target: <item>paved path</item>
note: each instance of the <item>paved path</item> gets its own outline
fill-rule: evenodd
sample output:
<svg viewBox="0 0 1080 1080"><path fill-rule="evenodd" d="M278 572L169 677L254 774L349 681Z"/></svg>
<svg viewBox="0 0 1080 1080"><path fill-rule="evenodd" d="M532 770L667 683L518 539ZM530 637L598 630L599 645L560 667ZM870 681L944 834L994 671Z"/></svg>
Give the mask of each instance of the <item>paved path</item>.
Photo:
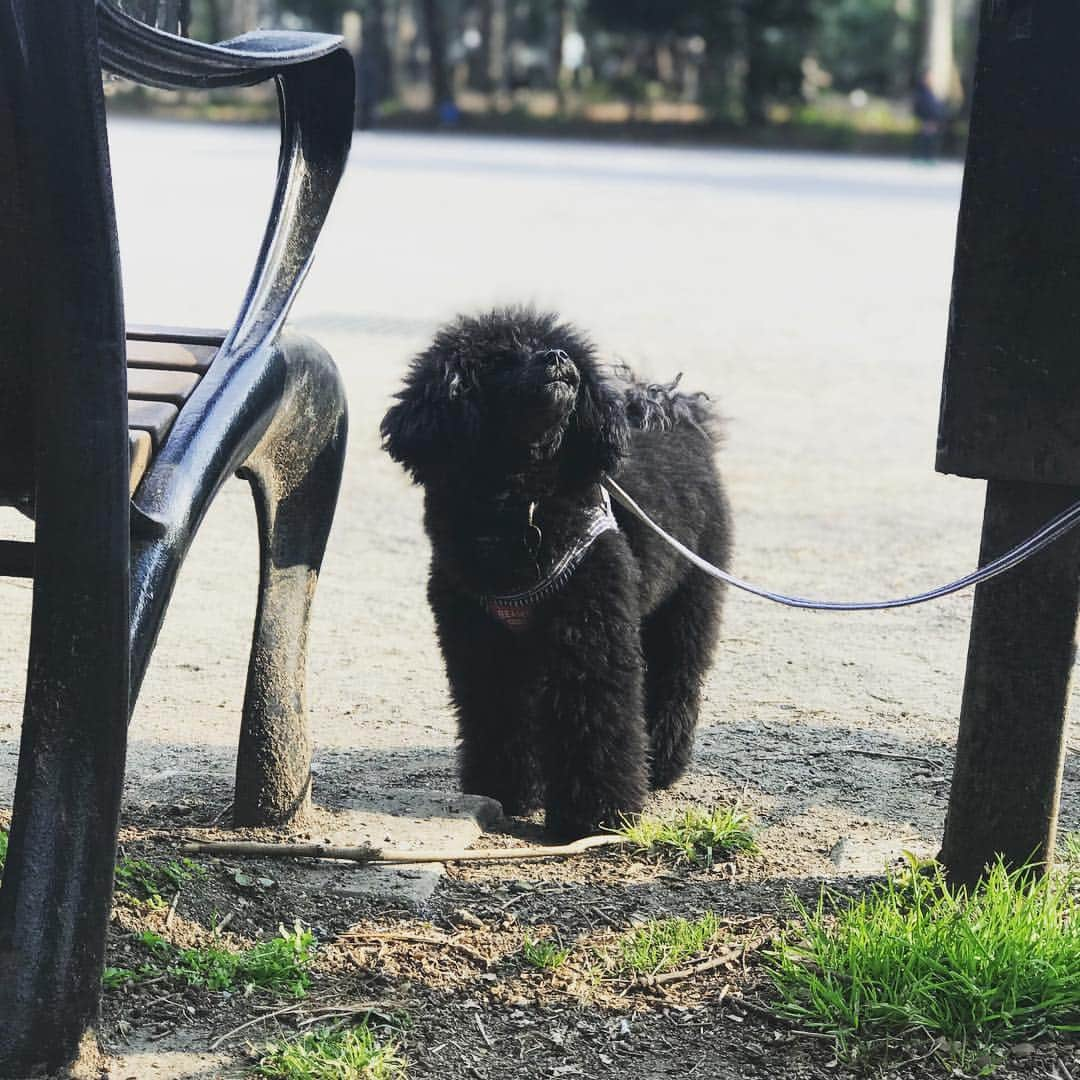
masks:
<svg viewBox="0 0 1080 1080"><path fill-rule="evenodd" d="M521 299L556 308L591 331L601 348L662 379L683 371L685 387L709 391L729 419L724 461L737 525L736 571L778 589L843 599L912 592L971 569L977 555L982 484L934 474L932 464L960 170L957 166L778 154L362 134L295 318L336 355L349 385L352 433L343 497L319 592L310 648L317 795L356 800L388 787L453 788L451 719L423 591L426 562L418 493L378 449L377 424L406 362L440 321L460 310ZM789 611L733 595L728 602L723 646L710 685L692 790L704 797L746 783L761 812L792 825L813 816L817 837L890 834L903 821L928 845L940 831L945 781L854 783L864 763L853 757L834 772L783 772L776 747L868 745L912 756L945 754L958 712L970 596L959 596L931 607L874 615L823 615ZM267 129L188 126L119 120L111 132L130 320L224 326L236 309L257 244L274 171L277 133ZM256 586L255 530L245 485L234 481L212 509L181 578L138 709L133 731L129 798L144 803L193 796L224 800L231 769ZM0 686L18 687L25 651L16 624L28 611L26 590L4 580L5 630L0 646ZM0 697L0 805L9 800L19 714L16 691ZM1078 825L1080 776L1074 753L1066 779L1066 822Z"/></svg>

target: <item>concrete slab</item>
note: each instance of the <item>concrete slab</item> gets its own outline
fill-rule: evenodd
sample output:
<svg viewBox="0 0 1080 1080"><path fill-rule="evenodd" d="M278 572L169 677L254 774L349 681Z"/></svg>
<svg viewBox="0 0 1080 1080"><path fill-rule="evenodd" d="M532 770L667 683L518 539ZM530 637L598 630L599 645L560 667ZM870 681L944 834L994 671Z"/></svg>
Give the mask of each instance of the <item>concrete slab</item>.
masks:
<svg viewBox="0 0 1080 1080"><path fill-rule="evenodd" d="M839 839L829 851L829 857L840 873L849 876L878 875L895 868L905 860L907 853L912 853L921 858L930 858L934 853L923 840L912 836L875 839L846 836Z"/></svg>
<svg viewBox="0 0 1080 1080"><path fill-rule="evenodd" d="M336 824L331 830L319 833L318 839L332 844L355 846L367 844L397 851L416 851L469 847L486 828L500 818L502 811L498 802L481 796L403 788L348 799L332 813ZM305 876L313 891L345 897L373 896L419 907L430 897L445 869L441 862L411 866L365 866L323 859L313 865Z"/></svg>

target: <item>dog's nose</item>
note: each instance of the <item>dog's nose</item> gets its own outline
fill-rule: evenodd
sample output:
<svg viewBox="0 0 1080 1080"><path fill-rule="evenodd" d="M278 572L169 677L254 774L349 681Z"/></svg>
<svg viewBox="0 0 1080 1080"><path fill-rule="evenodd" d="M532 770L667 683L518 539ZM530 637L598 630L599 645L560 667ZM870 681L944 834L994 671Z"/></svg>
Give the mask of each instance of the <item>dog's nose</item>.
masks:
<svg viewBox="0 0 1080 1080"><path fill-rule="evenodd" d="M546 352L543 356L545 363L547 375L552 379L564 380L573 386L578 385L579 375L576 366L565 351L560 349L554 349Z"/></svg>

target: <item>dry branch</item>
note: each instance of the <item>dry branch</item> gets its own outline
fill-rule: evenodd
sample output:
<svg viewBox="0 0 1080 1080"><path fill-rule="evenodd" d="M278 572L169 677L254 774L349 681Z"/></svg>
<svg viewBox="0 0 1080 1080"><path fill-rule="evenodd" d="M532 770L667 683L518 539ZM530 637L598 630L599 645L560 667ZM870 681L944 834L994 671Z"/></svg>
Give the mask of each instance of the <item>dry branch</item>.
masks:
<svg viewBox="0 0 1080 1080"><path fill-rule="evenodd" d="M634 979L634 988L653 988L679 981L685 980L730 964L734 960L741 954L739 949L730 950L701 963L673 971L656 975L639 975Z"/></svg>
<svg viewBox="0 0 1080 1080"><path fill-rule="evenodd" d="M424 863L510 861L524 861L548 858L574 856L595 848L627 844L628 839L620 835L598 835L583 838L568 845L476 850L460 848L424 851L390 851L369 846L348 847L320 844L269 843L242 841L187 841L180 846L184 854L202 854L281 858L311 858L334 859L373 865L402 865Z"/></svg>
<svg viewBox="0 0 1080 1080"><path fill-rule="evenodd" d="M396 943L419 944L443 947L457 951L486 969L491 967L492 961L477 950L465 944L446 936L430 936L400 932L369 930L351 930L342 935L342 940L351 944L372 943Z"/></svg>
<svg viewBox="0 0 1080 1080"><path fill-rule="evenodd" d="M328 1016L348 1016L364 1014L386 1014L387 1010L401 1007L392 1002L366 1002L344 1005L333 1005L321 1006L308 1002L288 1005L265 1012L228 1031L215 1039L209 1045L209 1050L215 1050L223 1043L249 1027L285 1015L307 1013L312 1020Z"/></svg>

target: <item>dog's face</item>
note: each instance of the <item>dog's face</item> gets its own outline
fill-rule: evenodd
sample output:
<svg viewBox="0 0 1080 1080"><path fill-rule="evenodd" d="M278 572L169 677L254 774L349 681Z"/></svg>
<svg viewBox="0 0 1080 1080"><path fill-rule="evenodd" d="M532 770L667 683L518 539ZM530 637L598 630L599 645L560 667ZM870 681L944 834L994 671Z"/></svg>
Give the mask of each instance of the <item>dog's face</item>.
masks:
<svg viewBox="0 0 1080 1080"><path fill-rule="evenodd" d="M504 311L473 319L462 318L439 332L432 345L414 361L396 403L385 416L381 428L385 449L422 484L465 487L479 493L518 489L527 491L542 483L546 490L569 489L594 483L604 472L613 471L627 447L628 431L622 397L600 376L590 344L552 316L523 311Z"/></svg>

